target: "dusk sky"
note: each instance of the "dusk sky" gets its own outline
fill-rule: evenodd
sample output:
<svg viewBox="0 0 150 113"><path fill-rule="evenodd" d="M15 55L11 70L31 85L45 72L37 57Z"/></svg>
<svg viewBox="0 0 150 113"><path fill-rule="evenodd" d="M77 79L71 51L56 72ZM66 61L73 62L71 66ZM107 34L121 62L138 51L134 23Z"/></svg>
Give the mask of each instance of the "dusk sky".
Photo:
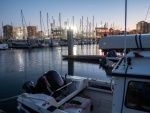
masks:
<svg viewBox="0 0 150 113"><path fill-rule="evenodd" d="M2 26L2 21L4 25L13 23L13 26L17 27L22 26L21 19L21 11L22 9L26 22L28 26L30 21L30 25L40 26L40 11L41 11L45 26L46 26L46 15L48 12L50 19L51 23L52 21L52 16L53 16L55 20L57 26L58 20L58 16L60 12L61 14L62 26L64 25L64 21L67 21L68 18L70 24L72 21L72 16L74 16L75 25L79 26L80 20L83 15L84 19L84 24L85 26L87 17L89 18L89 22L92 22L92 18L94 14L95 20L95 24L96 26L96 22L99 27L101 23L108 23L109 28L114 22L114 26L120 28L118 29L124 30L124 15L125 5L124 7L125 0L0 0L0 18L1 26ZM127 23L127 28L131 30L136 28L136 23L142 20L145 20L146 15L150 4L150 0L128 0L128 4ZM150 11L146 19L147 22L150 22ZM2 27L1 27L0 28L0 32L2 31Z"/></svg>

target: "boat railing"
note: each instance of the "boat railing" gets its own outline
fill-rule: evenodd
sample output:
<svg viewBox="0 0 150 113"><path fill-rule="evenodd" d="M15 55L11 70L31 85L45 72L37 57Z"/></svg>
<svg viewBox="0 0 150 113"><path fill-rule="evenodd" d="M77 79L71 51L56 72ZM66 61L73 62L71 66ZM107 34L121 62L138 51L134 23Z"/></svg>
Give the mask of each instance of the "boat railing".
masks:
<svg viewBox="0 0 150 113"><path fill-rule="evenodd" d="M53 94L65 88L73 83L74 82L69 82L69 83L61 87L53 92L52 92L51 96L53 96Z"/></svg>

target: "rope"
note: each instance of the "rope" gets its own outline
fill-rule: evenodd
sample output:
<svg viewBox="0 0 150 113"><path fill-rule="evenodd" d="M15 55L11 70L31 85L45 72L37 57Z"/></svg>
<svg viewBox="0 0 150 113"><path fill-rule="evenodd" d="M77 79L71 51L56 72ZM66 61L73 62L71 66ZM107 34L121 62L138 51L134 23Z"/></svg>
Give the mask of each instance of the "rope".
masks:
<svg viewBox="0 0 150 113"><path fill-rule="evenodd" d="M137 33L135 36L135 40L137 48L139 48L137 40Z"/></svg>
<svg viewBox="0 0 150 113"><path fill-rule="evenodd" d="M141 37L141 33L139 36L139 40L141 51L143 49L142 46Z"/></svg>
<svg viewBox="0 0 150 113"><path fill-rule="evenodd" d="M20 95L15 95L17 96L8 97L10 98L1 99L0 102L5 101L7 101L18 97Z"/></svg>

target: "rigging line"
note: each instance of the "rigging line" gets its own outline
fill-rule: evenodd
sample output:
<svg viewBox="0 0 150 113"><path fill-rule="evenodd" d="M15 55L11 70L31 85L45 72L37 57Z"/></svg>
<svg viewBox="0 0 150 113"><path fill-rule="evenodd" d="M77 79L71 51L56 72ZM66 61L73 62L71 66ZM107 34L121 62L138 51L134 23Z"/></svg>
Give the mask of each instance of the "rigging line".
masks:
<svg viewBox="0 0 150 113"><path fill-rule="evenodd" d="M41 17L44 30L44 34L45 32L45 27L44 22L42 16L41 14Z"/></svg>
<svg viewBox="0 0 150 113"><path fill-rule="evenodd" d="M49 16L48 15L48 19L49 23L48 21L49 27L49 29L51 29L51 25ZM51 33L50 32L50 34L51 34Z"/></svg>
<svg viewBox="0 0 150 113"><path fill-rule="evenodd" d="M125 76L124 81L123 94L122 99L121 112L122 113L123 112L123 108L125 99L125 95L126 85L126 78L127 80L126 76ZM127 74L127 69L128 71L129 64L127 64L127 67L125 71L125 75Z"/></svg>
<svg viewBox="0 0 150 113"><path fill-rule="evenodd" d="M1 99L0 102L1 102L13 99L18 97L20 95L16 95L16 96L9 97L4 99Z"/></svg>
<svg viewBox="0 0 150 113"><path fill-rule="evenodd" d="M23 19L25 23L26 29L27 27L26 21L24 16L23 14Z"/></svg>
<svg viewBox="0 0 150 113"><path fill-rule="evenodd" d="M148 13L149 13L150 5L149 7L145 18L145 22L146 21Z"/></svg>

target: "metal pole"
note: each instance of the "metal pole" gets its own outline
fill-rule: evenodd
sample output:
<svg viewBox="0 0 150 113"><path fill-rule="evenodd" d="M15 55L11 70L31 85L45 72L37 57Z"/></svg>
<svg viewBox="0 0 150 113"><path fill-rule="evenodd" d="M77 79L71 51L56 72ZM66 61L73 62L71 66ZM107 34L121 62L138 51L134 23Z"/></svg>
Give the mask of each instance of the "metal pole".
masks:
<svg viewBox="0 0 150 113"><path fill-rule="evenodd" d="M126 54L126 37L127 33L126 30L127 26L126 28L127 24L127 0L125 0L125 31L124 36L125 34L124 43L124 52L125 62L124 60L125 66L127 62L126 59L127 61Z"/></svg>
<svg viewBox="0 0 150 113"><path fill-rule="evenodd" d="M68 55L73 55L73 30L69 29L68 31L67 29L67 33L68 47ZM68 73L69 75L73 75L74 73L74 61L70 60L68 60Z"/></svg>

